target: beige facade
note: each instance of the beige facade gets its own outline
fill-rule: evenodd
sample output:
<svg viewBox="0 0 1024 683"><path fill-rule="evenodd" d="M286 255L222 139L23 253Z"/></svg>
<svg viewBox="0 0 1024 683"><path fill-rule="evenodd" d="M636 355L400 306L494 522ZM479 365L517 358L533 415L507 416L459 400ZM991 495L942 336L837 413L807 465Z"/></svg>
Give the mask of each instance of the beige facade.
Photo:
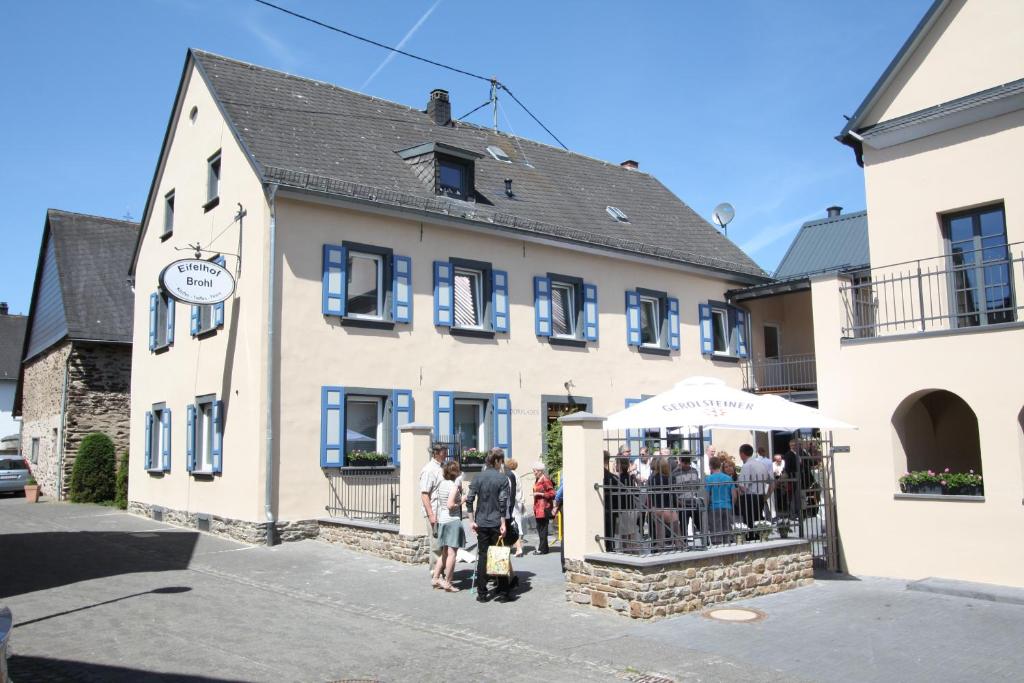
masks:
<svg viewBox="0 0 1024 683"><path fill-rule="evenodd" d="M326 386L412 392L415 422L432 424L434 391L464 392L485 397L507 393L511 404L511 453L521 462L521 475L541 456L545 397L572 398L602 414L624 408L624 399L658 393L691 374L711 375L740 386L740 370L735 358L711 360L701 355L697 304L724 300L724 291L759 278L561 244L552 239L520 237L438 216L421 216L263 187L198 71L191 72L184 83L146 216L135 271L135 335L132 395L131 501L137 510L162 508L263 524L269 380L272 385L273 492L269 501L277 522L323 518L330 487L321 464L321 388ZM373 245L412 258L412 321L384 329L352 326L322 312L324 246L346 242ZM232 273L242 253L237 291L226 304L224 328L200 337L189 336L189 306L176 305L174 344L152 353L148 348L149 300L162 267L185 255L177 249L198 241L209 254L223 253ZM509 331L484 338L457 336L434 324L433 262L451 258L485 261L509 274ZM535 334L533 277L551 272L582 278L598 287L599 341L573 346L555 346ZM627 344L624 292L638 288L662 291L680 301L680 351L644 354ZM210 393L223 402L223 471L211 476L186 472L186 406ZM144 415L161 403L171 410L171 464L168 472L146 471ZM206 158L221 150L220 204L206 210ZM274 308L268 308L270 221L276 234ZM162 238L164 196L175 191L173 235ZM268 311L274 314L270 375L267 367ZM718 444L733 450L745 436L731 433ZM232 221L240 203L248 213L242 224Z"/></svg>

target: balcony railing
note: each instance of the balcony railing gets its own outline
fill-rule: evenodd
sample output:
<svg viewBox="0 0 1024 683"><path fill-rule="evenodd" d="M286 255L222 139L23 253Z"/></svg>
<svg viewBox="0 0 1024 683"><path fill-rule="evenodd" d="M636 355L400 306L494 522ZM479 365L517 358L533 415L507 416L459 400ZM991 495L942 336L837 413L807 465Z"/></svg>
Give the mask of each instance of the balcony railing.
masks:
<svg viewBox="0 0 1024 683"><path fill-rule="evenodd" d="M843 338L867 338L890 335L961 329L1018 321L1022 307L1016 300L1015 291L1024 285L1024 241L968 251L959 250L949 255L911 261L854 272L849 283L840 287L843 317Z"/></svg>
<svg viewBox="0 0 1024 683"><path fill-rule="evenodd" d="M765 392L807 391L816 389L816 362L814 354L795 354L776 358L758 359L747 360L743 365L744 389L748 391Z"/></svg>
<svg viewBox="0 0 1024 683"><path fill-rule="evenodd" d="M326 473L328 488L328 503L325 507L329 517L399 525L400 479L398 471L387 468L345 468L340 470L333 470Z"/></svg>

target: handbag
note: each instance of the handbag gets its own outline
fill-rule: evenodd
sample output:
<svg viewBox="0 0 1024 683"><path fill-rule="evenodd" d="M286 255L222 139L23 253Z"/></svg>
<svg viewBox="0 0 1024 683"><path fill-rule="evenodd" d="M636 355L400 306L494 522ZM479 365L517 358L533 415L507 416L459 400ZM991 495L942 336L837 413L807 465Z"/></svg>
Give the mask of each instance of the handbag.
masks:
<svg viewBox="0 0 1024 683"><path fill-rule="evenodd" d="M506 532L503 539L506 544L510 546L516 543L520 537L520 531L518 525L513 518L506 526Z"/></svg>
<svg viewBox="0 0 1024 683"><path fill-rule="evenodd" d="M489 547L487 551L486 566L486 571L487 575L497 577L509 577L512 575L511 558L511 549L504 545L503 539L499 538L496 544Z"/></svg>

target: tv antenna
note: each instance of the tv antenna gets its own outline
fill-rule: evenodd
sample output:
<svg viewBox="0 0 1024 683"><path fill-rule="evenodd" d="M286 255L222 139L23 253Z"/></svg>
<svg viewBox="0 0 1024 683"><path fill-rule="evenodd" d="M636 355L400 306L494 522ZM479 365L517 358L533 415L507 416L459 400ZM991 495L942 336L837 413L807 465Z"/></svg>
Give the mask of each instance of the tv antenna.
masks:
<svg viewBox="0 0 1024 683"><path fill-rule="evenodd" d="M732 205L727 202L719 203L714 209L712 216L713 220L722 230L724 235L727 237L727 226L735 218L735 211Z"/></svg>

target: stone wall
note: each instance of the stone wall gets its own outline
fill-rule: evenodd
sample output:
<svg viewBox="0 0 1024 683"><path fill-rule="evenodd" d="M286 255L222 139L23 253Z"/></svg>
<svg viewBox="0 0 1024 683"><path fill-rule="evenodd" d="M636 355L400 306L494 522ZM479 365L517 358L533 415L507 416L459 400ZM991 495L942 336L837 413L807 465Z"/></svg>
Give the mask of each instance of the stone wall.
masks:
<svg viewBox="0 0 1024 683"><path fill-rule="evenodd" d="M319 538L324 541L341 545L354 550L401 562L413 564L422 564L429 562L430 538L426 536L412 536L400 534L397 527L355 521L331 520L319 520Z"/></svg>
<svg viewBox="0 0 1024 683"><path fill-rule="evenodd" d="M30 467L43 495L55 496L60 480L59 462L60 458L62 404L66 363L71 350L71 343L65 342L54 347L25 364L23 372L21 403L22 421L21 449L26 459L30 458L32 438L39 438L38 456L35 463L30 463Z"/></svg>
<svg viewBox="0 0 1024 683"><path fill-rule="evenodd" d="M665 560L655 557L617 559L613 554L589 556L585 561L566 559L566 599L570 602L608 609L633 618L648 619L704 609L713 604L764 595L807 585L813 582L812 560L808 545L802 541L781 541L753 549L738 547L697 554L693 557Z"/></svg>
<svg viewBox="0 0 1024 683"><path fill-rule="evenodd" d="M268 523L233 519L187 511L170 509L130 500L128 509L131 513L177 526L199 530L253 545L261 545L266 543ZM298 521L280 521L275 524L275 542L286 542L316 538L318 534L317 522L313 520L300 520Z"/></svg>

